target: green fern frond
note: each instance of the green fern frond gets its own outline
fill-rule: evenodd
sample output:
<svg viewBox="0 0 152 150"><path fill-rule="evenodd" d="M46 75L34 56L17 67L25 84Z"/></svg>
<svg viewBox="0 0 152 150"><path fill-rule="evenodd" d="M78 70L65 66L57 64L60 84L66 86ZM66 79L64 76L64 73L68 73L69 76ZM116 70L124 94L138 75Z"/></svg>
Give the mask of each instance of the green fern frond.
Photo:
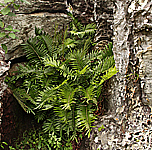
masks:
<svg viewBox="0 0 152 150"><path fill-rule="evenodd" d="M114 58L113 56L109 57L108 57L103 60L100 60L100 64L99 62L97 66L96 64L96 66L92 68L96 74L100 74L103 73L113 66L114 66L114 61L115 63Z"/></svg>
<svg viewBox="0 0 152 150"><path fill-rule="evenodd" d="M106 45L104 50L100 50L99 53L98 57L97 58L102 60L111 56L113 56L113 54L112 47L113 47L111 42L107 44L109 45L108 46Z"/></svg>
<svg viewBox="0 0 152 150"><path fill-rule="evenodd" d="M85 58L83 51L82 53L82 50L78 50L76 51L76 50L72 52L74 53L71 53L70 58L71 61L69 62L72 64L70 64L72 68L72 70L78 72L76 71L80 72L85 66L86 68L87 63L87 59L86 61Z"/></svg>
<svg viewBox="0 0 152 150"><path fill-rule="evenodd" d="M82 49L83 56L87 56L85 55L87 54L89 49L91 45L91 38L90 38L86 40L84 44L83 51Z"/></svg>
<svg viewBox="0 0 152 150"><path fill-rule="evenodd" d="M78 131L77 127L75 126L76 122L76 117L75 119L76 114L75 107L72 107L72 110L69 111L69 110L62 109L61 107L58 106L54 107L54 111L57 116L56 117L58 121L54 124L56 131L59 132L60 130L60 135L61 137L64 136L65 133L67 139L68 136L68 140L70 137L70 139L72 138L71 134L73 131L73 134L72 135L76 133L76 131Z"/></svg>
<svg viewBox="0 0 152 150"><path fill-rule="evenodd" d="M60 70L60 75L64 75L62 76L68 79L72 79L74 76L72 73L72 71L68 65L66 65L66 61L64 64L63 62L61 66L60 64L59 70L60 68L59 72Z"/></svg>
<svg viewBox="0 0 152 150"><path fill-rule="evenodd" d="M39 75L43 73L42 70L42 66L41 68L40 66L38 71L38 66L34 65L30 65L26 64L25 66L21 64L19 64L18 68L17 66L18 70L18 76L17 74L16 79L22 78L25 77L30 77L32 73L33 74L39 74Z"/></svg>
<svg viewBox="0 0 152 150"><path fill-rule="evenodd" d="M40 58L46 55L46 47L43 45L42 45L41 41L38 40L36 36L35 38L31 39L28 40L27 43L22 45L23 49L24 49L27 56L27 57L31 63L31 64L35 64L39 65L42 64L42 59Z"/></svg>
<svg viewBox="0 0 152 150"><path fill-rule="evenodd" d="M63 84L67 84L68 80L69 79L65 80L60 84L57 86L52 85L51 89L50 87L48 87L45 89L42 90L44 91L40 91L38 96L37 97L37 101L36 99L37 105L38 106L34 109L39 109L46 110L50 109L54 107L57 101L58 89L63 86L65 85Z"/></svg>
<svg viewBox="0 0 152 150"><path fill-rule="evenodd" d="M16 99L25 112L29 113L32 112L35 116L35 114L31 108L27 105L26 106L27 101L28 101L35 105L35 101L31 98L29 94L28 95L24 89L18 89L20 88L13 90L13 95Z"/></svg>
<svg viewBox="0 0 152 150"><path fill-rule="evenodd" d="M67 124L68 123L69 115L69 111L65 109L61 109L63 108L59 106L55 106L57 107L54 107L54 111L58 117L61 121Z"/></svg>
<svg viewBox="0 0 152 150"><path fill-rule="evenodd" d="M46 67L49 66L56 68L59 68L60 64L60 60L55 59L57 58L46 56L48 57L44 57L43 60L44 64Z"/></svg>
<svg viewBox="0 0 152 150"><path fill-rule="evenodd" d="M75 41L75 40L68 38L64 40L66 41L64 43L66 47L70 48L74 48L76 46Z"/></svg>
<svg viewBox="0 0 152 150"><path fill-rule="evenodd" d="M92 122L94 122L96 118L93 114L93 112L92 105L90 104L88 105L82 105L82 106L80 105L78 109L77 107L77 116L76 121L77 119L77 124L75 124L79 127L77 128L81 128L81 130L87 129L85 130L90 130Z"/></svg>
<svg viewBox="0 0 152 150"><path fill-rule="evenodd" d="M85 103L86 101L89 105L89 101L92 101L96 106L97 104L97 100L95 96L96 94L96 86L92 85L89 86L89 87L85 89L82 87L80 87L80 88L84 94L84 98L83 96L84 100Z"/></svg>
<svg viewBox="0 0 152 150"><path fill-rule="evenodd" d="M68 84L64 84L62 87L61 89L60 87L60 93L59 91L60 98L59 96L62 106L61 104L62 109L68 110L66 109L71 110L71 105L77 102L74 101L74 97L76 90L77 92L77 88L74 89L73 87Z"/></svg>
<svg viewBox="0 0 152 150"><path fill-rule="evenodd" d="M34 108L35 110L38 109L46 110L51 109L54 107L54 102L56 98L55 96L56 92L53 88L49 88L49 86L46 90L42 91L39 92L39 96L38 96L36 101L37 103L37 107Z"/></svg>
<svg viewBox="0 0 152 150"><path fill-rule="evenodd" d="M54 127L55 123L54 125L55 119L55 117L50 118L52 119L47 119L42 128L43 128L44 133L48 132L55 131Z"/></svg>
<svg viewBox="0 0 152 150"><path fill-rule="evenodd" d="M37 28L35 25L35 35L38 36L44 34L46 33L42 30L44 29Z"/></svg>
<svg viewBox="0 0 152 150"><path fill-rule="evenodd" d="M113 66L115 61L114 60L114 56L110 56L112 57L106 58L103 62L101 73L102 71L102 73L106 71Z"/></svg>
<svg viewBox="0 0 152 150"><path fill-rule="evenodd" d="M46 45L46 47L48 52L47 52L50 56L54 56L53 55L56 51L55 47L54 49L53 39L48 35L41 35L40 37L43 39Z"/></svg>
<svg viewBox="0 0 152 150"><path fill-rule="evenodd" d="M109 79L117 73L119 71L115 68L117 67L112 67L110 68L109 68L105 75L103 75L101 80L99 84L100 85L104 82Z"/></svg>
<svg viewBox="0 0 152 150"><path fill-rule="evenodd" d="M39 112L38 110L35 116L35 118L38 122L39 123L41 121L45 120L47 115L47 111L44 111L40 110Z"/></svg>
<svg viewBox="0 0 152 150"><path fill-rule="evenodd" d="M93 29L96 30L96 24L92 23L91 24L87 24L85 30L89 29Z"/></svg>
<svg viewBox="0 0 152 150"><path fill-rule="evenodd" d="M71 14L70 16L71 16L73 20L72 29L74 30L70 31L71 34L81 36L79 37L83 38L85 34L94 34L96 29L96 25L94 24L88 24L86 27L79 22L77 21L79 20L75 19Z"/></svg>

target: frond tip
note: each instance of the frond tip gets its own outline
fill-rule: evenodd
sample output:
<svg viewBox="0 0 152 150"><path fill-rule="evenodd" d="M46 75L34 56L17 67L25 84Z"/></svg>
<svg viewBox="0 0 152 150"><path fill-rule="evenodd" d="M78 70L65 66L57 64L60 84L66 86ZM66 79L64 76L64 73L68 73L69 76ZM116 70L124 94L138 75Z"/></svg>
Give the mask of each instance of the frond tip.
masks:
<svg viewBox="0 0 152 150"><path fill-rule="evenodd" d="M74 89L73 87L68 84L64 84L60 90L59 95L60 93L60 99L62 106L61 104L62 109L68 110L66 109L71 110L71 105L76 103L75 100L75 98L74 97L77 90L77 88Z"/></svg>
<svg viewBox="0 0 152 150"><path fill-rule="evenodd" d="M80 108L77 108L77 125L79 129L80 127L83 132L84 129L89 130L91 129L91 125L95 120L96 118L93 113L92 105L90 104L88 105L82 105L78 107Z"/></svg>

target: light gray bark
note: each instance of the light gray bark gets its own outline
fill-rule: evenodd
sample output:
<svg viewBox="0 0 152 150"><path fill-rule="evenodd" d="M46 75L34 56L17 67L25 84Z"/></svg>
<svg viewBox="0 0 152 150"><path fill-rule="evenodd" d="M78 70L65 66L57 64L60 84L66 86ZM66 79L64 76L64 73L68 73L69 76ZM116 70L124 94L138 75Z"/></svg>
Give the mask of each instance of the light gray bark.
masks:
<svg viewBox="0 0 152 150"><path fill-rule="evenodd" d="M109 92L111 91L111 99L109 96L109 100L113 108L109 113L101 118L101 122L98 122L96 127L91 137L91 146L93 150L99 148L106 150L113 149L151 149L152 145L151 138L152 130L152 121L151 112L152 96L151 83L152 85L151 75L152 65L151 67L152 33L152 6L150 1L146 1L142 3L137 1L116 0L115 3L113 29L114 34L113 39L113 50L115 58L116 66L119 71L115 78L112 79L111 83L113 83ZM104 125L105 129L99 133L98 129L102 125Z"/></svg>

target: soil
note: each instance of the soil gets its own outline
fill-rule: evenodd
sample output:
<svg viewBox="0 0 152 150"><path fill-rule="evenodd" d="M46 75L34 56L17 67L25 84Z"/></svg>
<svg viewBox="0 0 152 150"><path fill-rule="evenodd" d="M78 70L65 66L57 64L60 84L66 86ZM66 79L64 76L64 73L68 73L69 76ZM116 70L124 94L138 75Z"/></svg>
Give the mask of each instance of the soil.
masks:
<svg viewBox="0 0 152 150"><path fill-rule="evenodd" d="M2 102L2 121L0 130L1 134L1 141L4 142L4 141L9 145L14 146L14 139L21 137L23 132L26 130L28 130L33 127L35 123L34 122L34 116L31 114L27 114L21 107L15 98L14 98L10 89L6 89L8 90L5 90L4 94L1 100ZM9 149L8 148L8 146L5 146L5 150Z"/></svg>

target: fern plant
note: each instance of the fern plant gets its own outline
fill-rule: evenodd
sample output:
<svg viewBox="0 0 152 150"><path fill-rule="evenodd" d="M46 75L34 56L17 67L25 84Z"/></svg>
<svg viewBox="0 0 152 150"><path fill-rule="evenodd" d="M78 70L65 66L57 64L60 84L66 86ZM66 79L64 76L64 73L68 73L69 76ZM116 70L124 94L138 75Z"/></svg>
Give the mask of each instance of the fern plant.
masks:
<svg viewBox="0 0 152 150"><path fill-rule="evenodd" d="M10 79L11 83L15 82L16 84L21 78L23 81L19 88L13 84L11 86L15 96L19 103L26 112L32 112L36 117L38 121L43 121L43 131L47 134L52 134L61 139L63 145L70 149L71 141L76 140L77 142L78 134L85 131L89 137L92 125L97 117L93 114L98 108L97 101L99 100L102 88L102 83L117 73L117 71L114 65L114 60L112 50L112 46L111 42L104 50L95 50L90 48L94 46L93 40L95 31L95 25L91 24L84 26L80 23L72 16L73 19L71 31L65 30L64 35L56 32L54 36L50 35L35 27L36 36L28 40L26 44L22 45L27 55L29 62L25 65L20 65L18 69L18 75L14 78Z"/></svg>

